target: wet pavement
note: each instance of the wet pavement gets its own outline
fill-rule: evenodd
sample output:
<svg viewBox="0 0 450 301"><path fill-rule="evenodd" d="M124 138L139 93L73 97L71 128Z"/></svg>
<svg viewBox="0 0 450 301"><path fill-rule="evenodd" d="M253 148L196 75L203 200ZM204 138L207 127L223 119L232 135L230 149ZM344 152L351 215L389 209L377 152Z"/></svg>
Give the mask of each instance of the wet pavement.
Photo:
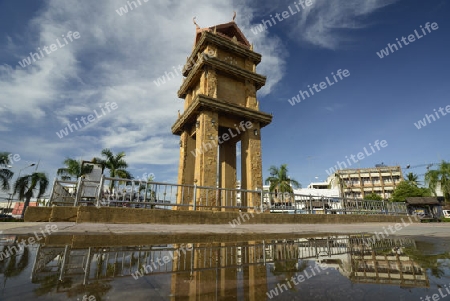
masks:
<svg viewBox="0 0 450 301"><path fill-rule="evenodd" d="M136 234L159 235L200 234L250 234L287 234L292 233L296 234L359 233L366 233L383 232L387 236L420 236L443 237L450 237L450 223L409 223L406 219L404 224L386 223L334 224L254 224L242 225L233 227L229 224L217 225L176 225L154 224L118 224L78 223L70 222L42 223L0 223L0 230L5 234L31 234L47 224L55 224L58 228L58 234Z"/></svg>
<svg viewBox="0 0 450 301"><path fill-rule="evenodd" d="M134 300L346 300L441 300L450 295L450 223L399 224L379 223L354 224L242 225L234 227L226 225L99 224L53 223L2 223L0 229L0 300Z"/></svg>
<svg viewBox="0 0 450 301"><path fill-rule="evenodd" d="M209 242L200 238L184 238L187 242L180 242L178 235L166 237L168 243L156 243L158 236L135 233L119 234L115 228L117 234L64 234L52 232L57 228L41 224L7 230L24 232L20 235L0 234L0 284L0 300L139 300L346 300L426 300L427 296L444 299L450 280L450 244L440 237L426 236L408 237L393 236L384 238L369 234L341 234L313 235L297 234L287 238L276 238L284 233L262 239L241 239L237 241L221 241L222 234L210 236ZM72 228L59 223L57 227L64 231ZM440 225L434 233L441 235L444 228ZM420 226L421 231L430 232L431 228ZM106 224L96 229L104 231ZM83 226L76 231L88 229ZM155 234L159 228L152 229Z"/></svg>

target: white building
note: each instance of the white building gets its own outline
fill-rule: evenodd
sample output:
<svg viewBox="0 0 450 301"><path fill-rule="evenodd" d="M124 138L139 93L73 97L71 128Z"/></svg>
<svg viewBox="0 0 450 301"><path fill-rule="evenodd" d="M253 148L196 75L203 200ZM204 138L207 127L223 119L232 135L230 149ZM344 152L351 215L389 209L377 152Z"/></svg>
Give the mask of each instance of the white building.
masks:
<svg viewBox="0 0 450 301"><path fill-rule="evenodd" d="M339 188L337 187L331 188L329 187L329 183L325 182L312 182L306 188L294 189L294 194L313 196L329 198L335 198L339 197Z"/></svg>

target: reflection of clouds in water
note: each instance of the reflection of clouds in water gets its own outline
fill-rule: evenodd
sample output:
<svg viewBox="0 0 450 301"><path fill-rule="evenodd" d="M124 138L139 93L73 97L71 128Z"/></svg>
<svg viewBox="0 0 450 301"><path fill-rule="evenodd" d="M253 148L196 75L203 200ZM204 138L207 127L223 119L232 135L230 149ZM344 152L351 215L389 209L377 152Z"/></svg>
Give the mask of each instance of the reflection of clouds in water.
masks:
<svg viewBox="0 0 450 301"><path fill-rule="evenodd" d="M344 287L334 287L326 290L327 300L334 300L338 301L343 300L367 300L365 294L365 293L362 289L358 288Z"/></svg>

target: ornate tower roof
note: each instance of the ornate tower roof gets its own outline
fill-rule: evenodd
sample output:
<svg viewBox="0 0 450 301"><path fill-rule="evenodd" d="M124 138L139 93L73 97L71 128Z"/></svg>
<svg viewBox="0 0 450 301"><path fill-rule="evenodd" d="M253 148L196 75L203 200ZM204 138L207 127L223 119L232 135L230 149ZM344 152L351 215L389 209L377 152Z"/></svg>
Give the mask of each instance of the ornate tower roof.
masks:
<svg viewBox="0 0 450 301"><path fill-rule="evenodd" d="M217 25L210 27L205 28L201 28L197 27L196 31L196 35L195 44L197 44L201 36L202 32L207 31L213 32L217 34L228 38L232 40L235 39L242 45L250 49L251 45L245 36L235 22L231 21L232 22Z"/></svg>

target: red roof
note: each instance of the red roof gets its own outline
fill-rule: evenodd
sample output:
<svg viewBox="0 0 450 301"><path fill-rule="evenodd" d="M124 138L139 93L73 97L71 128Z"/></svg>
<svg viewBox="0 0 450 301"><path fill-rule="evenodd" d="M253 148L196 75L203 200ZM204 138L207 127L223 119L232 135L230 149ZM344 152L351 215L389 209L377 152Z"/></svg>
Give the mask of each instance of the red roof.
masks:
<svg viewBox="0 0 450 301"><path fill-rule="evenodd" d="M24 208L24 202L16 202L14 207L12 211L12 215L21 215ZM33 207L37 207L38 206L37 202L31 202L30 201L29 206Z"/></svg>

